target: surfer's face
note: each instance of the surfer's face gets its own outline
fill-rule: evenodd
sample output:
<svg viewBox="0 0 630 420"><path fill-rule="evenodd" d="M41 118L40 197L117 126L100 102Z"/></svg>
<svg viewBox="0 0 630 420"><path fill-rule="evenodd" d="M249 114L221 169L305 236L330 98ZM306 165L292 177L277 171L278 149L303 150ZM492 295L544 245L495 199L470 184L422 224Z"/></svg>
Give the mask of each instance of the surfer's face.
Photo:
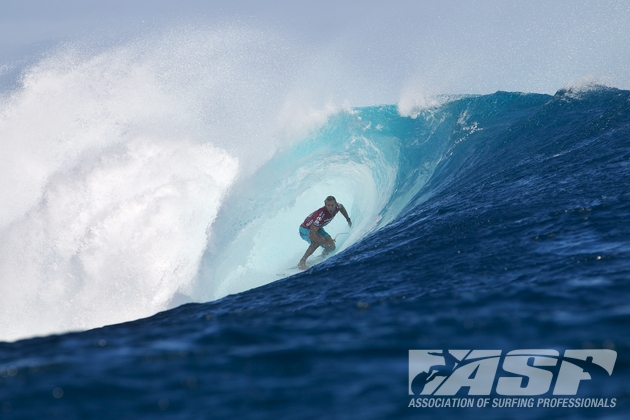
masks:
<svg viewBox="0 0 630 420"><path fill-rule="evenodd" d="M336 202L334 201L325 201L326 209L327 209L329 213L333 213L334 210L336 206Z"/></svg>

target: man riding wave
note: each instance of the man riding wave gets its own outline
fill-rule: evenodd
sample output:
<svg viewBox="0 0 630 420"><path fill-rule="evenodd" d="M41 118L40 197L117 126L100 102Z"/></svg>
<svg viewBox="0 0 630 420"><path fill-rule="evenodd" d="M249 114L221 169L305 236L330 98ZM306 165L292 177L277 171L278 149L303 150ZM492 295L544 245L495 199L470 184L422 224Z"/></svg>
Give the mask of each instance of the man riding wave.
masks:
<svg viewBox="0 0 630 420"><path fill-rule="evenodd" d="M299 231L300 237L310 244L304 255L298 264L298 268L302 270L307 270L306 260L320 246L324 248L322 255L329 255L335 248L335 243L331 236L323 229L336 215L339 211L345 217L349 227L353 226L351 220L346 210L342 204L337 202L334 196L328 196L324 202L325 206L315 211L308 216L300 226Z"/></svg>

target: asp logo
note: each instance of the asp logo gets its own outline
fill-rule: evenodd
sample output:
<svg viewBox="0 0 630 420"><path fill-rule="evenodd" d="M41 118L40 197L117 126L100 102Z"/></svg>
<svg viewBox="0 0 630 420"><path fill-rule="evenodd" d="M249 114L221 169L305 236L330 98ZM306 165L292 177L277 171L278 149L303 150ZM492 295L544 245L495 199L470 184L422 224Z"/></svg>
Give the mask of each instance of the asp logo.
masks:
<svg viewBox="0 0 630 420"><path fill-rule="evenodd" d="M602 369L611 376L617 357L616 351L606 349L566 350L561 357L557 350L550 349L512 350L503 356L502 350L409 350L409 395L415 395L414 390L421 395L444 396L454 396L463 388L468 388L468 395L485 396L490 395L493 390L499 395L510 396L530 396L546 394L553 387L553 395L576 395L581 382L591 379L591 373ZM503 371L507 374L496 379L500 362Z"/></svg>

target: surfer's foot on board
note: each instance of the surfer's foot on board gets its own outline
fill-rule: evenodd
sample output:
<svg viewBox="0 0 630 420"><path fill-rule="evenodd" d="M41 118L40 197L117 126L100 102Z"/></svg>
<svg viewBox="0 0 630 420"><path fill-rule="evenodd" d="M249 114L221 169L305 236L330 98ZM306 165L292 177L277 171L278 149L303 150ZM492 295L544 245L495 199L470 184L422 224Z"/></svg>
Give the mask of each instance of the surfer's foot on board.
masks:
<svg viewBox="0 0 630 420"><path fill-rule="evenodd" d="M303 270L307 270L309 268L304 261L300 261L297 266L298 269Z"/></svg>

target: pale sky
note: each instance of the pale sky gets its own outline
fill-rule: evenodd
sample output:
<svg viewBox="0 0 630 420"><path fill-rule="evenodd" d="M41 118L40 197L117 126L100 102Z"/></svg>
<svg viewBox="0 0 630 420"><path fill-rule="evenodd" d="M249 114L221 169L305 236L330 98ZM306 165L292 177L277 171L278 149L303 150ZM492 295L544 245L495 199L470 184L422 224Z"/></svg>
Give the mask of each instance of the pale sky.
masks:
<svg viewBox="0 0 630 420"><path fill-rule="evenodd" d="M372 91L357 102L395 103L403 90L418 90L429 94L452 93L490 93L496 90L553 93L568 84L588 80L630 90L630 1L531 0L526 2L490 0L470 1L363 1L323 0L313 1L279 0L275 1L127 0L92 1L88 0L0 0L0 86L6 89L24 68L61 42L77 42L95 38L115 43L147 33L185 25L215 25L235 22L277 34L314 61L334 58L347 74L353 75Z"/></svg>

